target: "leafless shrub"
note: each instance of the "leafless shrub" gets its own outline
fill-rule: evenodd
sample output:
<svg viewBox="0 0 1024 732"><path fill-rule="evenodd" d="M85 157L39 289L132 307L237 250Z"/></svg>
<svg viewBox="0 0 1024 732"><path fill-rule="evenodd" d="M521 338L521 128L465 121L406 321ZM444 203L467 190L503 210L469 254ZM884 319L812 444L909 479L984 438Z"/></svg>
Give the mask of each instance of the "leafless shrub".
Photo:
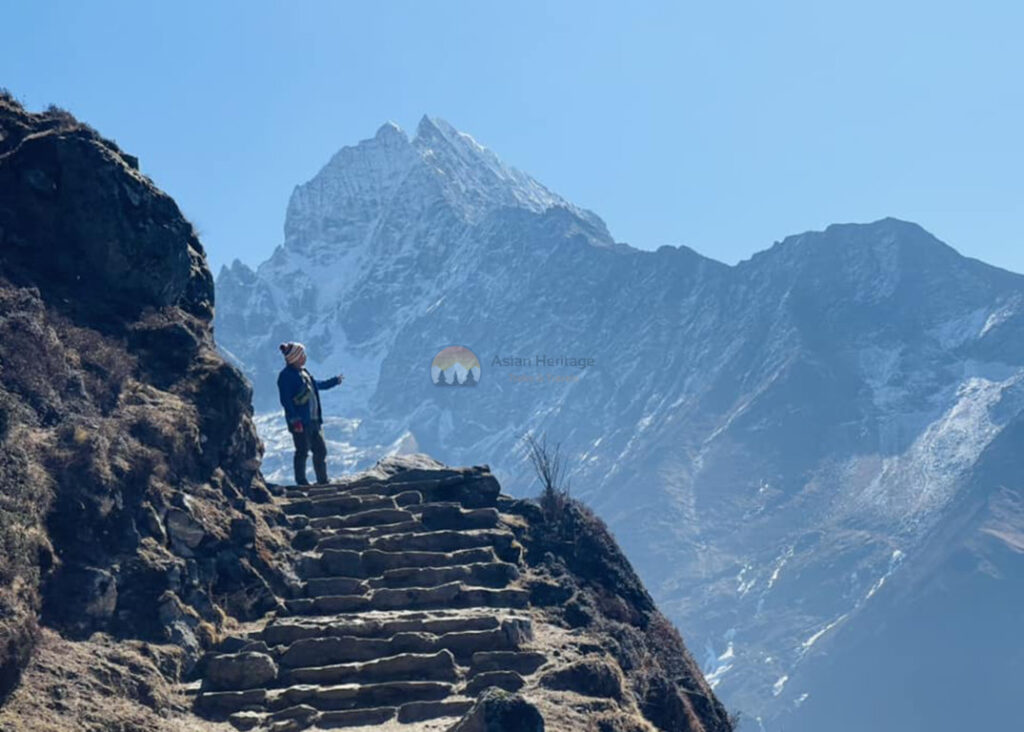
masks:
<svg viewBox="0 0 1024 732"><path fill-rule="evenodd" d="M545 517L556 525L561 522L571 501L570 484L565 477L566 464L560 450L560 442L555 444L553 450L548 447L546 434L538 441L531 432L522 435L527 444L528 456L537 477L541 484L541 493L538 500Z"/></svg>

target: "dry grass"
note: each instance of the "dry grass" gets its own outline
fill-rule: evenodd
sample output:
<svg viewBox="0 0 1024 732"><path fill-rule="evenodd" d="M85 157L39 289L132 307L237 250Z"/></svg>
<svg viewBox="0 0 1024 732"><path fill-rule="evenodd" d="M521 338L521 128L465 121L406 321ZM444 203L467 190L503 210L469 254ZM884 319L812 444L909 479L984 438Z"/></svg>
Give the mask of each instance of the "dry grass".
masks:
<svg viewBox="0 0 1024 732"><path fill-rule="evenodd" d="M19 108L23 108L23 105L20 100L16 98L12 92L7 87L0 87L0 103L4 103Z"/></svg>
<svg viewBox="0 0 1024 732"><path fill-rule="evenodd" d="M185 730L230 730L230 726L203 722L188 713L188 703L166 679L180 661L180 650L175 647L114 640L99 634L88 641L76 642L64 640L51 631L44 631L35 657L25 672L22 683L0 710L0 732L65 732L70 729L85 732L181 732Z"/></svg>

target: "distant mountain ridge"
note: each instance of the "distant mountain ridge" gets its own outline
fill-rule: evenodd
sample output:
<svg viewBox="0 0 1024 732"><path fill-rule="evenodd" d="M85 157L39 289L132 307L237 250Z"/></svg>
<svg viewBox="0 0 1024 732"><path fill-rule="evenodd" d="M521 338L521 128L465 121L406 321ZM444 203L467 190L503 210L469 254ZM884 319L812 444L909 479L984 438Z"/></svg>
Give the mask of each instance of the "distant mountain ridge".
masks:
<svg viewBox="0 0 1024 732"><path fill-rule="evenodd" d="M653 594L699 649L717 693L771 730L860 729L870 712L898 718L901 704L935 709L916 719L932 730L957 729L929 700L954 692L936 680L880 705L858 707L839 721L821 710L818 699L838 699L828 679L864 660L863 649L890 645L884 634L870 644L843 641L875 632L861 618L917 617L941 625L945 606L899 588L995 582L989 598L1012 597L1019 591L1021 457L1009 447L1024 414L1024 277L963 257L916 224L891 218L792 236L732 267L680 246L643 251L615 242L597 215L574 207L441 121L424 118L413 141L388 124L371 140L340 151L311 182L297 188L288 209L284 243L255 272L237 261L217 278L216 333L220 344L243 363L256 388L255 403L270 413L260 421L271 462L280 439L272 377L281 365L276 343L296 337L309 345L316 370L347 374L328 430L348 468L370 465L381 449L418 449L458 465L481 453L509 458L491 463L502 484L521 494L533 490L517 438L523 430L546 431L570 452L573 485L609 524ZM469 346L484 364L479 388L438 392L428 380L433 354L451 343ZM594 357L588 369L532 369L579 376L572 382L526 383L513 378L527 370L490 367L493 354L548 353ZM955 678L956 689L970 688L994 720L1008 711L981 682ZM1008 674L1024 645L1010 641L999 669ZM1018 637L1010 626L989 623L970 632Z"/></svg>

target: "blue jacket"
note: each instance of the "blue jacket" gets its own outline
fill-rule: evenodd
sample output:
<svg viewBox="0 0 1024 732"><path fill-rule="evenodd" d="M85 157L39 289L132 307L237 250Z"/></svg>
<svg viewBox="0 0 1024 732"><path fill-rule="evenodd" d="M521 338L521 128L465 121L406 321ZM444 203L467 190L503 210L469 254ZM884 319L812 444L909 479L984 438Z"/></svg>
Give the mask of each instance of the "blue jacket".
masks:
<svg viewBox="0 0 1024 732"><path fill-rule="evenodd" d="M337 376L327 380L316 381L307 370L286 366L280 372L277 380L280 400L285 412L285 418L290 428L291 424L298 420L302 421L304 428L312 426L315 414L320 414L318 422L322 422L322 411L319 395L320 388L326 390L338 385L341 381ZM308 387L303 374L308 375L312 390Z"/></svg>

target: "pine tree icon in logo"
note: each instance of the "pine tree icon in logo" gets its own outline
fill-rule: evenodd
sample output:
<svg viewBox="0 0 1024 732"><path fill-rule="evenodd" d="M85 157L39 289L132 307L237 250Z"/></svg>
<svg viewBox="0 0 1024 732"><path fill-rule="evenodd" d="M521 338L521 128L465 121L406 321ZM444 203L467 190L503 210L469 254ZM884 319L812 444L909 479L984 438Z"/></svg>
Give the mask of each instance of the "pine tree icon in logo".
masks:
<svg viewBox="0 0 1024 732"><path fill-rule="evenodd" d="M431 364L431 379L435 386L477 386L480 380L481 368L480 362L475 353L466 347L459 345L453 345L444 348L435 355Z"/></svg>

